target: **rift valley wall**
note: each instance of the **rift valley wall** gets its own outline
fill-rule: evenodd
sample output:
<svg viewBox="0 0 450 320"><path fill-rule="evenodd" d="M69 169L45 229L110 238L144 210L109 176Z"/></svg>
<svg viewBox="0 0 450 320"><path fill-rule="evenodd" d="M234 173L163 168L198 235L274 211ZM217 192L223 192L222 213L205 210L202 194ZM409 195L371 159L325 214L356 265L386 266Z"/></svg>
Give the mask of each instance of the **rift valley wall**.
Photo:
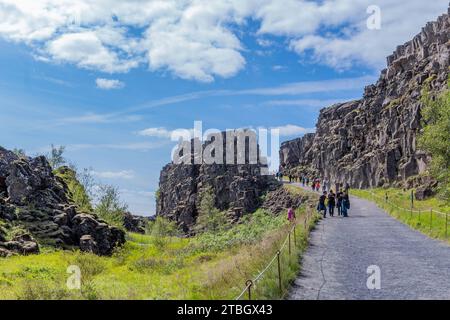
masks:
<svg viewBox="0 0 450 320"><path fill-rule="evenodd" d="M334 105L321 110L317 124L316 133L283 143L280 150L280 170L285 171L296 171L307 173L311 176L326 177L337 182L348 182L352 187L365 188L386 185L401 181L425 171L429 162L429 156L417 148L417 136L421 127L421 93L423 88L429 87L431 91L438 92L446 88L450 63L450 8L448 13L441 16L434 22L429 23L410 41L398 47L392 55L387 58L387 68L383 70L377 83L365 88L363 99Z"/></svg>

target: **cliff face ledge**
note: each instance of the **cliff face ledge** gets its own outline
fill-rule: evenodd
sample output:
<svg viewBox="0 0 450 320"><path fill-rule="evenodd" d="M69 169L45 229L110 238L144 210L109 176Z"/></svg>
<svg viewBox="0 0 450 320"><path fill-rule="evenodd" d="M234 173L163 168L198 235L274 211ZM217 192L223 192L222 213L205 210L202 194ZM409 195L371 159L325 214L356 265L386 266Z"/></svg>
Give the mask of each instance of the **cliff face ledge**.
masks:
<svg viewBox="0 0 450 320"><path fill-rule="evenodd" d="M417 149L416 139L421 127L420 101L422 88L429 87L434 93L446 89L450 62L450 18L448 13L439 17L437 21L428 23L417 36L410 41L398 47L394 53L387 58L387 68L383 70L377 83L366 87L363 99L334 105L321 110L316 128L316 133L283 143L280 150L280 169L284 171L293 169L319 177L325 177L337 182L347 182L354 187L363 188L389 185L426 171L429 156Z"/></svg>
<svg viewBox="0 0 450 320"><path fill-rule="evenodd" d="M257 164L251 164L248 160L248 147L245 151L247 160L245 164L226 164L225 155L223 164L207 164L203 162L199 164L176 164L172 162L163 168L160 175L159 192L157 199L157 215L163 216L177 223L186 233L190 233L197 220L201 192L209 186L213 192L216 207L225 212L230 220L236 221L244 214L254 212L261 204L261 196L268 191L279 187L279 183L271 176L261 174L265 166L261 162L258 155ZM224 140L224 151L226 142L225 133L222 133ZM208 143L204 143L200 149L204 150ZM238 153L235 144L234 156ZM198 156L194 153L193 158Z"/></svg>

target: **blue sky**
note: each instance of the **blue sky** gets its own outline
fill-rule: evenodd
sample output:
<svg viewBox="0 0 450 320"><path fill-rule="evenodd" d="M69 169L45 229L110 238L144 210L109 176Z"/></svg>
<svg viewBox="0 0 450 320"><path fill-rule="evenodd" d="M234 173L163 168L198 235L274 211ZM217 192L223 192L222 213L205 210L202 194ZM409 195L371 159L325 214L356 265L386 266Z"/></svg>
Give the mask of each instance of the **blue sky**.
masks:
<svg viewBox="0 0 450 320"><path fill-rule="evenodd" d="M154 193L157 189L160 169L169 161L173 144L166 133L179 128L192 128L195 120L201 120L204 128L229 129L243 127L280 127L282 141L297 137L314 127L320 109L336 102L361 97L364 86L375 81L387 54L419 31L422 25L446 10L446 1L425 6L418 1L398 1L411 10L411 22L401 20L401 7L378 0L385 23L380 30L369 30L365 27L367 2L350 8L346 0L334 1L336 12L332 19L321 14L327 7L321 2L286 0L287 5L281 6L268 0L258 6L248 0L248 8L234 1L209 1L210 7L205 9L200 0L174 2L172 6L159 6L158 1L145 0L138 5L149 9L140 11L136 1L128 1L130 6L111 11L113 5L104 0L95 8L77 7L79 23L74 28L66 9L69 4L75 6L82 2L64 0L64 5L49 8L50 0L17 2L0 0L0 29L0 145L9 148L23 148L31 155L46 152L50 144L67 146L66 157L79 168L91 168L99 182L117 185L133 213L149 215L154 213ZM152 127L151 135L138 134ZM310 21L304 16L308 13L317 19ZM37 19L31 12L39 12L41 19ZM288 6L302 10L293 13ZM346 53L343 47L352 49Z"/></svg>

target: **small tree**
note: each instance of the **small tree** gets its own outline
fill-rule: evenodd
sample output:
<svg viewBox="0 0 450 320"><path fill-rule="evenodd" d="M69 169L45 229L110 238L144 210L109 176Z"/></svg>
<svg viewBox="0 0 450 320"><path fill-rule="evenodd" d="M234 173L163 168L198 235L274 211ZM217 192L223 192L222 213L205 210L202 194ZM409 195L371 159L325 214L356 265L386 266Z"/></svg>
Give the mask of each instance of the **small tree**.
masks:
<svg viewBox="0 0 450 320"><path fill-rule="evenodd" d="M100 218L104 220L110 224L120 228L124 228L124 217L128 207L127 205L121 202L120 198L120 194L117 188L109 185L100 186L98 201L94 211Z"/></svg>
<svg viewBox="0 0 450 320"><path fill-rule="evenodd" d="M198 210L197 225L197 229L202 229L215 232L220 230L226 223L226 219L224 215L215 206L215 202L213 189L208 185L200 194L200 204Z"/></svg>
<svg viewBox="0 0 450 320"><path fill-rule="evenodd" d="M94 178L92 174L92 168L84 168L83 170L79 172L77 170L77 179L84 188L85 191L87 195L91 200L94 199L94 191L96 183Z"/></svg>
<svg viewBox="0 0 450 320"><path fill-rule="evenodd" d="M50 165L53 169L56 169L66 164L66 160L63 156L63 155L65 151L65 146L61 146L57 147L52 144L51 145L51 149L50 153L46 155L46 157Z"/></svg>
<svg viewBox="0 0 450 320"><path fill-rule="evenodd" d="M25 151L22 149L14 148L12 151L13 153L19 157L23 158L27 157Z"/></svg>
<svg viewBox="0 0 450 320"><path fill-rule="evenodd" d="M175 222L169 220L159 215L154 222L150 222L147 227L147 233L153 237L152 241L154 245L160 249L164 248L167 244L169 242L170 238L178 235L179 231L177 227Z"/></svg>

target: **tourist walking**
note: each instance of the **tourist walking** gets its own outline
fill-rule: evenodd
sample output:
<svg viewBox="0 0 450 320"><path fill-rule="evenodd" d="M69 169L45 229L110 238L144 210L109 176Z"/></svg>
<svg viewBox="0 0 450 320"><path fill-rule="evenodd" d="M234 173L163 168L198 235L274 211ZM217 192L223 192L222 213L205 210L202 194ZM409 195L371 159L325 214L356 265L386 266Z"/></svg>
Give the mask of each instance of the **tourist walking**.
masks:
<svg viewBox="0 0 450 320"><path fill-rule="evenodd" d="M338 216L341 216L342 214L342 196L343 196L342 192L338 192L336 196L336 205L338 212Z"/></svg>
<svg viewBox="0 0 450 320"><path fill-rule="evenodd" d="M350 202L348 193L344 193L342 197L341 210L342 214L344 217L348 217L348 211L350 208Z"/></svg>
<svg viewBox="0 0 450 320"><path fill-rule="evenodd" d="M295 221L296 217L295 214L295 210L294 212L293 208L289 208L288 211L288 220L291 222Z"/></svg>
<svg viewBox="0 0 450 320"><path fill-rule="evenodd" d="M325 204L327 197L327 193L326 191L319 197L319 200L318 204L317 209L319 212L319 213L323 211L323 216L325 219L326 215L326 211L327 212L326 208L326 204Z"/></svg>
<svg viewBox="0 0 450 320"><path fill-rule="evenodd" d="M330 216L333 217L334 215L334 207L336 206L335 195L333 192L333 190L330 190L330 192L328 196L328 211Z"/></svg>

